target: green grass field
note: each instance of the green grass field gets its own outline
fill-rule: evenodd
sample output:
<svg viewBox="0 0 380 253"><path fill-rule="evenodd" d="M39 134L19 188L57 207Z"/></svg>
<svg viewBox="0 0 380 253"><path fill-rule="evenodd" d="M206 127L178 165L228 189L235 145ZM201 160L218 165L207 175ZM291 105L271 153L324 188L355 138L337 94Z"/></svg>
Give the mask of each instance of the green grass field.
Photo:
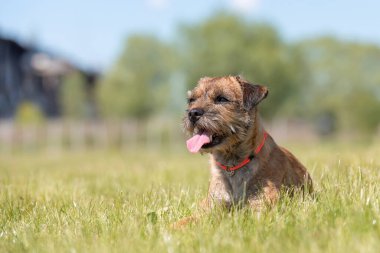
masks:
<svg viewBox="0 0 380 253"><path fill-rule="evenodd" d="M290 145L290 149L308 167L314 181L316 196L303 199L299 196L290 199L285 197L274 207L257 214L245 208L228 213L219 210L203 217L201 221L182 230L174 231L168 227L171 223L194 212L197 207L195 203L206 195L208 178L208 165L207 156L191 155L184 152L144 152L99 151L52 153L43 152L0 154L0 252L233 252L379 252L380 248L380 171L380 144L353 148L349 145Z"/></svg>

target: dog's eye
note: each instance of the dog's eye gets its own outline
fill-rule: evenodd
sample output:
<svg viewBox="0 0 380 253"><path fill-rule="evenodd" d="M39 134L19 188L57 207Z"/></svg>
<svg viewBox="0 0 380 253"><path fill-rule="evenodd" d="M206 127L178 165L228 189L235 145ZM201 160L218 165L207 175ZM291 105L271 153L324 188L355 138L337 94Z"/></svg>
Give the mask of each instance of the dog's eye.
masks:
<svg viewBox="0 0 380 253"><path fill-rule="evenodd" d="M187 100L188 104L189 104L195 101L195 99L193 98L188 98L188 102Z"/></svg>
<svg viewBox="0 0 380 253"><path fill-rule="evenodd" d="M226 98L222 96L217 96L219 97L216 97L215 101L218 103L225 103L230 101Z"/></svg>

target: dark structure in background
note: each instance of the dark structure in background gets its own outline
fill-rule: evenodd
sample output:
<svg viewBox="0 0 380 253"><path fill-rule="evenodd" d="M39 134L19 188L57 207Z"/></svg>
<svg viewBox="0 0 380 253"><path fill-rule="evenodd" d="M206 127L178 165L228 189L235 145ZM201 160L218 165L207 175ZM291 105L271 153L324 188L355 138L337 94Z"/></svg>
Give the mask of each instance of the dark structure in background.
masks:
<svg viewBox="0 0 380 253"><path fill-rule="evenodd" d="M12 118L16 112L19 104L24 101L28 101L36 104L47 118L59 117L61 114L61 108L59 98L59 91L65 76L75 71L80 72L86 79L85 88L87 99L86 103L89 107L89 117L96 117L95 103L93 96L98 73L89 71L85 71L63 59L29 46L24 46L10 39L0 37L0 118Z"/></svg>

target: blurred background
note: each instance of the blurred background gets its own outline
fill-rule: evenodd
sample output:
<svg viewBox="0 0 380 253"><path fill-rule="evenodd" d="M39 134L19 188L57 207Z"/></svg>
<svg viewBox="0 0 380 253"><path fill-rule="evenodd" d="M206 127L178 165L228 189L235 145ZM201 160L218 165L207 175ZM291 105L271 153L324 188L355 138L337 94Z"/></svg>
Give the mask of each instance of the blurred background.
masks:
<svg viewBox="0 0 380 253"><path fill-rule="evenodd" d="M242 75L248 80L269 86L270 95L261 106L262 115L269 132L281 142L290 140L301 142L333 140L372 142L380 139L380 14L380 2L373 1L335 0L306 1L244 0L176 1L172 0L110 1L73 1L52 1L0 0L0 151L48 149L134 148L138 146L149 149L185 150L181 119L185 109L186 91L194 87L198 79L203 76Z"/></svg>

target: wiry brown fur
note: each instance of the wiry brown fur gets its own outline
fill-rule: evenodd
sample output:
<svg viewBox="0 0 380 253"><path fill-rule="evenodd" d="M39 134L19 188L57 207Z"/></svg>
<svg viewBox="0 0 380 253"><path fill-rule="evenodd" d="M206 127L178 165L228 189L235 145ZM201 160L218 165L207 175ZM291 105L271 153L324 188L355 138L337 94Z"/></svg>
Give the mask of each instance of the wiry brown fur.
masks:
<svg viewBox="0 0 380 253"><path fill-rule="evenodd" d="M223 142L211 148L201 149L201 153L210 153L211 167L211 177L208 195L202 203L202 207L208 210L216 204L228 207L234 204L249 204L253 209L258 210L266 203L273 203L278 199L281 188L290 189L306 186L311 192L312 186L312 181L304 166L287 150L277 145L269 134L261 151L246 165L238 170L232 175L228 172L219 168L214 161L217 161L227 166L234 166L238 164L251 154L263 140L265 131L260 121L257 105L267 96L268 90L265 86L251 84L239 76L228 76L213 78L201 78L197 86L188 95L192 100L188 107L188 111L195 108L200 108L205 111L196 123L191 122L187 116L184 117L184 128L191 136L200 131L206 131L210 134L216 134L224 137ZM181 226L195 220L193 216L176 223ZM215 102L217 96L222 96L228 99L228 102L220 103Z"/></svg>

